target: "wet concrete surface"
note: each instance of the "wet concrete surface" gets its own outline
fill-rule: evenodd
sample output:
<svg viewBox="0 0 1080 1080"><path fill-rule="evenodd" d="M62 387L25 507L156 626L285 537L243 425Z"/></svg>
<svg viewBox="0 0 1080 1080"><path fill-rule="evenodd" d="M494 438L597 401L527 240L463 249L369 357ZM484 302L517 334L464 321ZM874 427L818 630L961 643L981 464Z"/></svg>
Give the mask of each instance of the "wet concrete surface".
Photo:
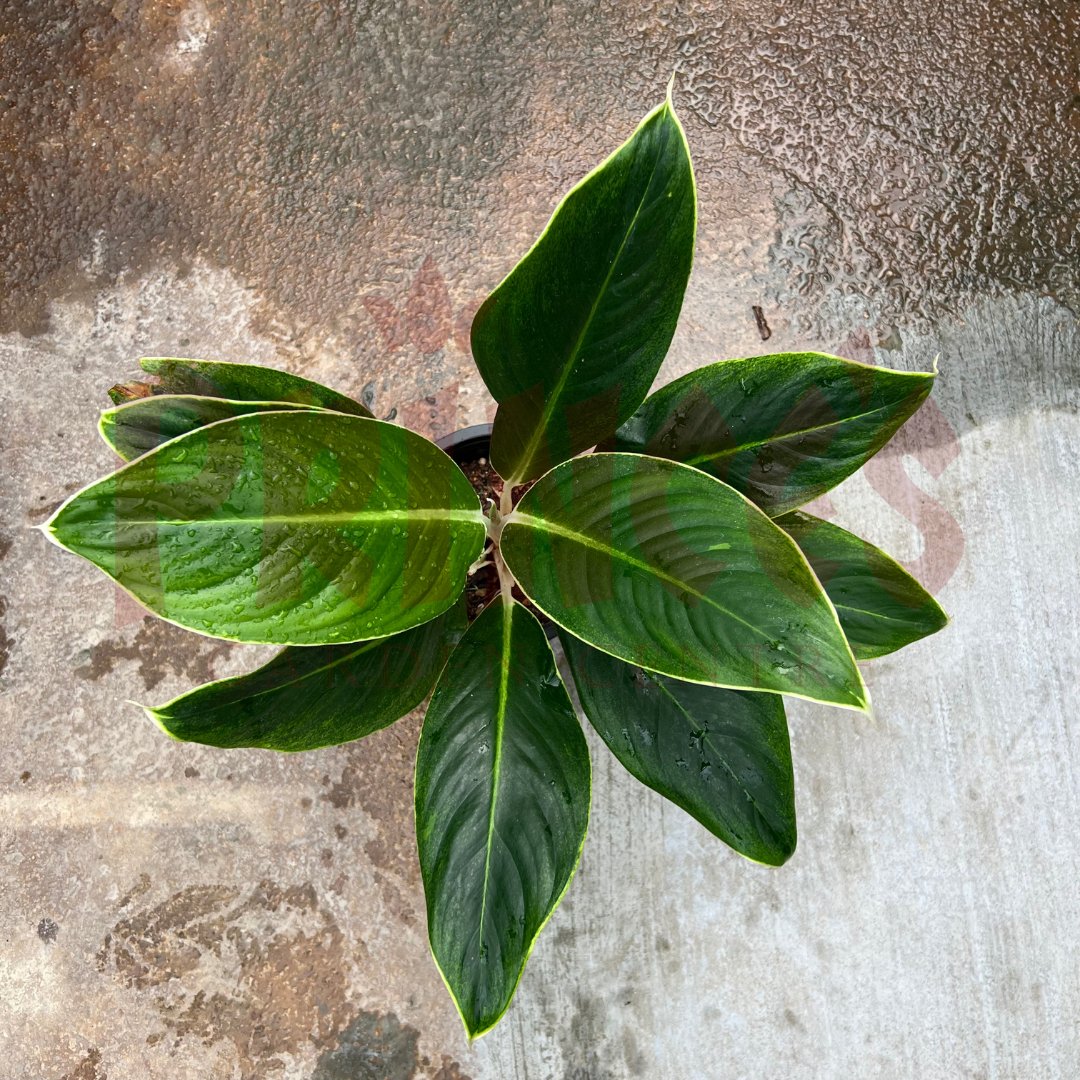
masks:
<svg viewBox="0 0 1080 1080"><path fill-rule="evenodd" d="M1080 1046L1075 1020L1080 736L1071 717L1077 694L1075 479L1080 459L1080 7L1062 2L838 3L235 4L232 3L8 4L0 20L0 720L6 764L0 767L0 1036L11 1075L103 1080L215 1077L358 1078L901 1077L1073 1077ZM699 177L702 216L695 270L664 380L718 357L815 346L904 368L942 367L934 401L866 471L829 496L823 512L895 552L936 591L955 621L939 638L867 666L876 721L792 703L801 850L778 872L745 864L625 775L594 739L595 816L580 875L535 953L509 1019L470 1049L428 954L409 805L417 717L354 745L293 757L170 744L125 699L160 701L202 680L252 668L265 653L207 641L143 617L103 579L26 528L114 463L92 429L110 384L135 374L138 355L171 353L276 364L356 393L373 382L377 408L434 437L491 415L466 349L470 314L541 228L556 199L656 102L672 70Z"/></svg>

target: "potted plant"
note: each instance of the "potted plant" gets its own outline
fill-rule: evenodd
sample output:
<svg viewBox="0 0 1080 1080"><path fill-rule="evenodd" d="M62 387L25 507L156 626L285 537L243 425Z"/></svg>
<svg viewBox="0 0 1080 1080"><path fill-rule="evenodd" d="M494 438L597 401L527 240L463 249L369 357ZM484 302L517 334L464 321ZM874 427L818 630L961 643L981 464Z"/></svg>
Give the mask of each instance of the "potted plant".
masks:
<svg viewBox="0 0 1080 1080"><path fill-rule="evenodd" d="M888 440L929 394L934 375L893 371L816 353L762 356L710 364L648 395L676 325L693 255L697 201L689 151L669 95L625 143L567 194L536 243L481 307L471 328L474 359L498 406L493 426L454 441L449 454L415 433L374 418L361 402L297 376L253 365L179 359L143 359L150 381L117 386L99 429L127 464L71 497L43 528L53 541L93 562L157 616L213 638L284 646L273 660L249 674L204 685L145 712L172 737L216 746L298 751L356 740L397 720L431 696L416 759L416 828L432 951L471 1038L491 1029L506 1011L535 940L569 885L580 857L590 812L590 756L567 686L575 685L583 713L624 766L750 860L778 866L793 853L796 837L792 768L782 694L862 710L869 700L856 660L880 656L939 629L947 620L933 599L889 557L852 534L798 509L854 472ZM544 627L566 653L561 671Z"/></svg>

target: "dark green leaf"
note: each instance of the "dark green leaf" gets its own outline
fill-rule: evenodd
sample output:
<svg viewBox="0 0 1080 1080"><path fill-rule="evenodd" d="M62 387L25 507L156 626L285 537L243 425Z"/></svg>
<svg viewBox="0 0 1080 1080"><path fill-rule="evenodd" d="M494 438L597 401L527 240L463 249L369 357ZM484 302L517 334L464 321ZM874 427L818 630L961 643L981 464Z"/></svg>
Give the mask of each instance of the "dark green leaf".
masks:
<svg viewBox="0 0 1080 1080"><path fill-rule="evenodd" d="M795 512L777 519L777 523L792 537L803 551L837 610L841 625L857 659L869 659L885 655L943 628L949 618L929 593L909 574L887 554L843 528L801 512Z"/></svg>
<svg viewBox="0 0 1080 1080"><path fill-rule="evenodd" d="M253 673L205 684L160 706L144 710L167 733L176 739L221 747L253 747L294 752L353 741L389 725L421 704L431 691L451 651L465 629L464 605L460 602L436 619L392 637L337 646L289 647Z"/></svg>
<svg viewBox="0 0 1080 1080"><path fill-rule="evenodd" d="M132 400L116 408L104 411L99 422L99 430L104 440L125 460L132 460L165 442L203 426L223 420L258 412L308 410L316 408L281 402L236 401L218 398L187 395L156 395Z"/></svg>
<svg viewBox="0 0 1080 1080"><path fill-rule="evenodd" d="M648 115L627 143L574 187L560 204L539 240L480 308L472 327L472 350L483 379L500 406L495 419L491 451L492 463L501 475L515 483L537 477L552 466L610 436L643 400L663 359L675 329L691 265L696 225L696 194L686 139L669 100Z"/></svg>
<svg viewBox="0 0 1080 1080"><path fill-rule="evenodd" d="M775 694L751 693L690 683L648 673L594 649L566 633L560 635L585 715L623 765L642 782L670 799L738 852L755 861L779 866L791 856L796 844L794 782L787 726L782 697Z"/></svg>
<svg viewBox="0 0 1080 1080"><path fill-rule="evenodd" d="M485 523L474 489L447 456L422 437L380 421L335 413L291 412L248 415L200 428L161 446L73 496L45 527L48 536L96 564L155 613L198 632L234 640L279 644L335 644L389 635L430 620L453 604L484 541Z"/></svg>
<svg viewBox="0 0 1080 1080"><path fill-rule="evenodd" d="M204 396L249 401L279 401L316 406L349 414L370 417L370 411L357 401L318 383L279 370L256 365L178 358L147 357L140 360L140 367L159 378L159 384L155 386L137 383L114 388L124 401L130 397L129 389L139 397L145 392ZM117 404L117 393L110 391Z"/></svg>
<svg viewBox="0 0 1080 1080"><path fill-rule="evenodd" d="M922 403L932 388L934 374L892 371L818 353L793 353L723 361L701 368L677 380L651 395L617 434L613 448L677 460L706 471L739 490L774 517L815 498L847 477L881 448Z"/></svg>
<svg viewBox="0 0 1080 1080"><path fill-rule="evenodd" d="M416 763L416 823L432 950L471 1039L491 1029L507 1009L536 938L568 886L579 859L589 817L590 769L587 745L557 671L548 642L537 620L519 604L505 605L497 598L475 621L453 653L434 693L423 728Z"/></svg>
<svg viewBox="0 0 1080 1080"><path fill-rule="evenodd" d="M566 462L541 479L525 494L502 530L502 551L509 568L528 597L555 622L588 643L626 661L677 678L740 689L768 690L856 708L866 707L866 690L831 605L795 543L744 496L703 472L673 462L627 454L597 454Z"/></svg>

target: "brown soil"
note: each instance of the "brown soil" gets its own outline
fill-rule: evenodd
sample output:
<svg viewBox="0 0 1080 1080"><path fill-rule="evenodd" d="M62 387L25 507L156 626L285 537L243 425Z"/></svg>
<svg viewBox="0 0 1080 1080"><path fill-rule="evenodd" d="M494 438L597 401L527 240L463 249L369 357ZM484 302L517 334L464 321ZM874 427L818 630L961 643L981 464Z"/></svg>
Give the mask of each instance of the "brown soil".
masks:
<svg viewBox="0 0 1080 1080"><path fill-rule="evenodd" d="M473 462L459 463L460 467L476 491L486 511L491 503L499 501L503 488L503 480L494 470L485 456Z"/></svg>
<svg viewBox="0 0 1080 1080"><path fill-rule="evenodd" d="M477 493L486 512L500 500L504 482L491 466L485 456L473 461L458 464ZM497 572L492 563L470 575L465 589L468 618L470 624L498 593L499 587ZM485 549L485 554L491 554L490 539Z"/></svg>
<svg viewBox="0 0 1080 1080"><path fill-rule="evenodd" d="M470 576L465 588L468 619L470 625L480 613L495 597L499 591L499 586L496 569L492 564L484 567Z"/></svg>

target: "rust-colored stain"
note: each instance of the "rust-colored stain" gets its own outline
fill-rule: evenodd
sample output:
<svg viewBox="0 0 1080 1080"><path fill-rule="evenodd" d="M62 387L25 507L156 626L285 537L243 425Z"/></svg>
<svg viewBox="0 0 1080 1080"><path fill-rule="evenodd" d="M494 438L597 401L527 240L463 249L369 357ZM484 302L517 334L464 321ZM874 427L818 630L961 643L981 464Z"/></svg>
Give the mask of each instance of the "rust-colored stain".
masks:
<svg viewBox="0 0 1080 1080"><path fill-rule="evenodd" d="M866 479L885 501L914 525L922 538L922 552L917 559L905 562L906 567L927 589L936 594L945 586L959 566L966 544L963 528L958 520L946 506L913 482L904 465L905 457L914 458L934 479L939 478L960 454L960 445L953 428L932 397L916 415L903 426L889 445L867 463L865 470Z"/></svg>
<svg viewBox="0 0 1080 1080"><path fill-rule="evenodd" d="M344 936L310 884L287 886L265 881L253 888L211 884L187 887L157 905L123 916L107 936L97 957L97 969L151 1001L165 1029L148 1038L150 1045L171 1039L178 1054L185 1039L198 1039L207 1045L232 1043L244 1080L261 1080L286 1068L286 1057L316 1050L320 1053L311 1080L471 1080L456 1061L444 1054L436 1061L419 1052L419 1030L400 1021L394 1013L359 1010L348 1000L348 962ZM119 903L126 908L151 887L145 873Z"/></svg>
<svg viewBox="0 0 1080 1080"><path fill-rule="evenodd" d="M347 1001L348 978L344 936L332 916L321 907L312 885L283 886L266 880L250 890L224 885L190 886L151 908L125 916L116 923L98 955L98 969L109 973L128 988L151 999L166 1030L150 1040L196 1038L209 1045L226 1040L234 1046L244 1079L255 1080L282 1068L282 1056L330 1043L349 1021L353 1011Z"/></svg>
<svg viewBox="0 0 1080 1080"><path fill-rule="evenodd" d="M95 681L110 673L123 661L138 661L138 671L146 690L151 690L167 677L179 674L198 683L208 681L214 678L213 666L215 662L227 654L230 648L228 643L210 640L193 634L157 618L147 618L140 622L137 631L130 640L105 639L90 648L87 662L75 668L75 675L80 678Z"/></svg>
<svg viewBox="0 0 1080 1080"><path fill-rule="evenodd" d="M0 90L7 106L0 114L0 148L4 177L0 203L8 234L0 255L0 328L34 334L46 328L51 297L81 293L162 262L181 269L197 258L229 268L287 310L329 320L349 311L359 314L358 278L378 287L385 277L371 262L371 236L381 228L417 237L450 211L442 188L452 176L472 175L494 156L504 125L523 118L507 96L493 102L485 89L492 47L524 47L543 30L547 15L514 16L521 26L452 10L452 5L409 5L375 18L367 5L233 4L223 1L70 4L49 0L10 13L0 36ZM417 334L425 346L453 314L447 303ZM426 309L435 285L423 283L416 301ZM419 40L405 50L399 37L405 24Z"/></svg>

